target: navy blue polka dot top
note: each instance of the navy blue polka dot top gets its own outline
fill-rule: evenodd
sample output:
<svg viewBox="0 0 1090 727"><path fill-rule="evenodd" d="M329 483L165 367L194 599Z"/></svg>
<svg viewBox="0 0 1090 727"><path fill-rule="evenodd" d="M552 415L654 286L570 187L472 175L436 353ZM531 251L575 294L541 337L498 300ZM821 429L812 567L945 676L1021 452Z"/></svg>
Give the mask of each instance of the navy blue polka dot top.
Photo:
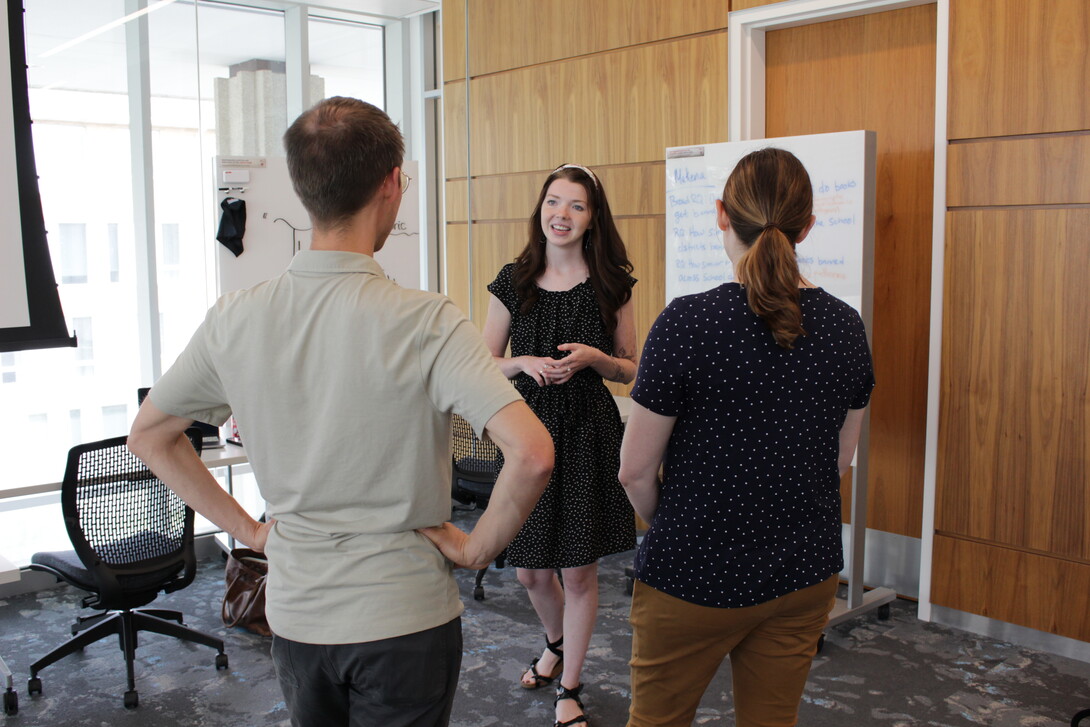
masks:
<svg viewBox="0 0 1090 727"><path fill-rule="evenodd" d="M805 335L798 337L790 350L777 345L768 326L749 309L743 287L731 282L706 292L677 298L658 316L643 349L632 399L657 414L678 417L667 448L659 506L636 557L636 578L662 592L693 603L715 607L746 607L819 583L843 569L838 461L839 431L848 410L866 407L875 382L864 325L855 309L819 288L800 289Z"/></svg>

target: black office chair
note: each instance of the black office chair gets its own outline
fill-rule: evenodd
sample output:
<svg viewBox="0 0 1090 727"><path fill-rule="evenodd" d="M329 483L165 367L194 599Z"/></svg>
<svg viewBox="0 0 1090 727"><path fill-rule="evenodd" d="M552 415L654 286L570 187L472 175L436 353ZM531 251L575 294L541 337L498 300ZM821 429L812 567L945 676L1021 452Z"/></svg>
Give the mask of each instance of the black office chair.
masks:
<svg viewBox="0 0 1090 727"><path fill-rule="evenodd" d="M452 498L469 509L486 509L495 483L500 453L494 442L478 439L468 421L457 415L452 415ZM478 570L475 579L474 600L484 600L483 578L488 568ZM496 567L504 568L504 552L496 557Z"/></svg>
<svg viewBox="0 0 1090 727"><path fill-rule="evenodd" d="M134 662L138 631L149 631L216 648L216 669L227 669L228 661L222 640L183 626L181 612L139 608L152 602L160 591L170 593L189 585L195 577L194 512L127 449L125 435L71 448L62 487L62 512L74 550L33 554L30 569L45 571L91 594L82 600L83 607L101 609L102 613L80 618L71 626L72 638L29 666L28 694L42 694L42 685L37 673L58 660L115 633L125 656L128 684L123 703L127 709L139 705L134 676ZM186 432L198 454L201 448L201 432L193 428Z"/></svg>

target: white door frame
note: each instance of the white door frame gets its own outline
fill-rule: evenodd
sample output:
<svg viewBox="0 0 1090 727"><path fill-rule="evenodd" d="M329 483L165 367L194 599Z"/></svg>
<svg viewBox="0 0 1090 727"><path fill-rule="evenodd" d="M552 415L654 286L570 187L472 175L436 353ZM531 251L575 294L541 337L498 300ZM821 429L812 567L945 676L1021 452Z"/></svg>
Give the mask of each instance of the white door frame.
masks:
<svg viewBox="0 0 1090 727"><path fill-rule="evenodd" d="M732 12L728 21L729 81L729 139L733 141L761 138L765 136L765 32L929 4L936 4L936 56L933 209L930 314L930 329L921 541L918 618L931 621L931 583L936 491L945 237L947 141L947 89L948 85L950 0L789 0L770 5Z"/></svg>

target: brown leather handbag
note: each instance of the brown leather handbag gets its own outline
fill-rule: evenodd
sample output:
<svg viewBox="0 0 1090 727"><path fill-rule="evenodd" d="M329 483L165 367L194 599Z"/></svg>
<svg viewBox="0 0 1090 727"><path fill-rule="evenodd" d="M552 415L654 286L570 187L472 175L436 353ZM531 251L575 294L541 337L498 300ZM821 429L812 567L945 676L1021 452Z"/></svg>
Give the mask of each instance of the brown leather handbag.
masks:
<svg viewBox="0 0 1090 727"><path fill-rule="evenodd" d="M239 627L256 634L267 636L272 636L265 614L265 592L268 569L268 562L264 554L247 548L234 548L228 556L225 571L225 589L221 612L223 621L227 627Z"/></svg>

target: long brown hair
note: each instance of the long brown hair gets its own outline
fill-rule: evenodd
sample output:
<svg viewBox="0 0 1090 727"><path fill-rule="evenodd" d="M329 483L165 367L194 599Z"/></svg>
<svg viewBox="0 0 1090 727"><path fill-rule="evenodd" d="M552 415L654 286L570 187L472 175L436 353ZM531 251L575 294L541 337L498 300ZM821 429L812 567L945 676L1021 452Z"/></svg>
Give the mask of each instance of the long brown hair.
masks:
<svg viewBox="0 0 1090 727"><path fill-rule="evenodd" d="M591 213L591 222L583 237L583 255L588 267L590 281L595 292L607 336L612 337L617 325L617 312L631 297L630 273L633 269L621 237L616 227L605 193L597 176L584 167L563 164L551 173L542 186L537 203L529 221L527 244L516 258L513 279L515 290L521 303L520 310L524 315L532 310L539 297L536 281L544 272L546 265L545 247L541 221L541 210L550 185L558 178L580 184L586 191Z"/></svg>
<svg viewBox="0 0 1090 727"><path fill-rule="evenodd" d="M769 326L778 345L790 349L799 335L806 335L802 322L799 288L800 276L794 245L810 222L813 204L812 186L807 171L794 155L785 150L769 148L750 153L740 160L725 184L722 201L731 226L748 249L736 264L736 277L744 287L750 309Z"/></svg>

